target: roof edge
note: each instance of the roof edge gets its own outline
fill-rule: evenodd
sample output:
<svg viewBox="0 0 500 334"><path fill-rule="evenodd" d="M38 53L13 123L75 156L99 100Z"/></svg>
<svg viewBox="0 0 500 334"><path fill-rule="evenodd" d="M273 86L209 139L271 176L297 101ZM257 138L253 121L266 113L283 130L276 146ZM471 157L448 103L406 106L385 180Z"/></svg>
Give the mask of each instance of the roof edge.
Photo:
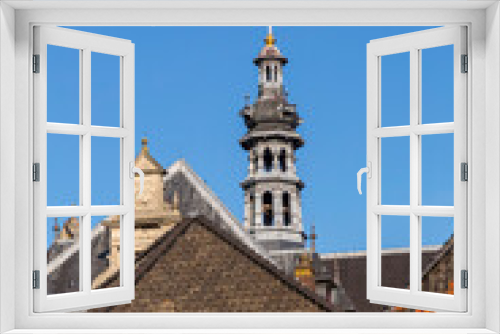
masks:
<svg viewBox="0 0 500 334"><path fill-rule="evenodd" d="M269 260L274 263L274 262L269 256L266 250L259 245L246 233L236 217L234 216L219 198L190 166L184 159L180 159L166 169L166 173L164 177L164 181L167 181L177 173L183 173L191 183L209 203L211 203L213 208L218 212L220 216L226 223L231 230L249 246L258 252L264 255Z"/></svg>

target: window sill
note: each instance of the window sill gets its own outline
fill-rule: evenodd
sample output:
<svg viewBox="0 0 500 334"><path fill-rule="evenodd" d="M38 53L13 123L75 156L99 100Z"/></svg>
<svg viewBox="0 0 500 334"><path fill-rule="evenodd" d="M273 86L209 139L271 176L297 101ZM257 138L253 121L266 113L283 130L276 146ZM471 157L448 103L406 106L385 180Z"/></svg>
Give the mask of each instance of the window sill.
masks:
<svg viewBox="0 0 500 334"><path fill-rule="evenodd" d="M166 334L181 333L179 332L194 334L232 334L236 333L249 334L302 334L306 332L309 334L397 334L495 334L495 332L486 329L470 328L468 329L313 329L305 331L302 329L284 329L280 330L272 329L261 329L257 330L251 329L205 329L207 330L193 329L190 330L186 329L158 329L142 330L136 329L124 330L116 329L102 330L98 329L94 330L88 330L80 329L68 330L56 329L52 330L48 329L41 330L37 329L12 330L4 333L8 334L92 334Z"/></svg>

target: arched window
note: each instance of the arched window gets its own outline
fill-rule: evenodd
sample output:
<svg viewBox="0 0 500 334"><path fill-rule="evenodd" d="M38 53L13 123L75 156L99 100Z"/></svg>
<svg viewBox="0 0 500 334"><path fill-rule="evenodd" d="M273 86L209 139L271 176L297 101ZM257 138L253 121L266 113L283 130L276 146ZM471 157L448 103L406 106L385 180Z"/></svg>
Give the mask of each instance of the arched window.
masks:
<svg viewBox="0 0 500 334"><path fill-rule="evenodd" d="M253 194L251 194L250 197L250 226L255 226L255 198Z"/></svg>
<svg viewBox="0 0 500 334"><path fill-rule="evenodd" d="M278 73L278 69L276 65L274 68L274 82L277 82Z"/></svg>
<svg viewBox="0 0 500 334"><path fill-rule="evenodd" d="M271 192L265 192L262 199L263 203L262 207L263 209L263 225L266 226L273 226L274 224L273 202L273 197Z"/></svg>
<svg viewBox="0 0 500 334"><path fill-rule="evenodd" d="M290 226L291 224L291 218L290 199L290 194L284 191L282 200L283 208L283 225L286 226Z"/></svg>
<svg viewBox="0 0 500 334"><path fill-rule="evenodd" d="M280 152L279 159L280 170L283 172L286 172L287 168L286 163L286 152L283 148Z"/></svg>
<svg viewBox="0 0 500 334"><path fill-rule="evenodd" d="M272 80L272 74L270 66L266 66L266 80L267 82L271 82Z"/></svg>
<svg viewBox="0 0 500 334"><path fill-rule="evenodd" d="M258 166L258 155L257 151L254 151L253 155L253 159L252 163L253 165L253 171L256 172L257 172L259 167Z"/></svg>
<svg viewBox="0 0 500 334"><path fill-rule="evenodd" d="M264 152L264 157L263 155L264 163L264 168L266 172L268 172L272 171L273 165L273 156L271 150L268 148L266 148Z"/></svg>

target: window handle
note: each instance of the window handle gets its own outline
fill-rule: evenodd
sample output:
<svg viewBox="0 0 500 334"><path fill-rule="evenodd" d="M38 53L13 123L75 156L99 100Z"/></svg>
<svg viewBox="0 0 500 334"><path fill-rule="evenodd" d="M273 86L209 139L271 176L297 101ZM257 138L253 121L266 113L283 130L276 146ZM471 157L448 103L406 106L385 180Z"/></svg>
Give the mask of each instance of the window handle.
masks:
<svg viewBox="0 0 500 334"><path fill-rule="evenodd" d="M134 179L134 177L136 173L139 174L140 178L140 189L139 194L140 196L143 192L144 186L144 173L141 169L134 166L134 162L130 162L129 164L129 168L130 172L129 175L131 179Z"/></svg>
<svg viewBox="0 0 500 334"><path fill-rule="evenodd" d="M371 177L371 162L368 162L366 167L360 169L357 174L357 188L360 195L362 194L361 187L361 177L363 173L367 173L367 178L370 179Z"/></svg>

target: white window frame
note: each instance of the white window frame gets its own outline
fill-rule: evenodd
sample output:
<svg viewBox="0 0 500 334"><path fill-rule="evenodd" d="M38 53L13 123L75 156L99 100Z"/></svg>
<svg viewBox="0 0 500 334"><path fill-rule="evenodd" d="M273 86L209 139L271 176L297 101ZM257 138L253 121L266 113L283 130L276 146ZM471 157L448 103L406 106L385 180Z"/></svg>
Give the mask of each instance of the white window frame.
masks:
<svg viewBox="0 0 500 334"><path fill-rule="evenodd" d="M39 270L39 288L34 290L34 312L72 311L128 303L134 298L134 246L135 212L134 178L129 176L135 160L134 153L135 122L134 116L134 44L127 40L57 27L34 26L34 54L39 55L39 71L33 76L34 90L34 162L39 163L39 181L33 184L34 200L34 270ZM78 50L79 58L80 119L79 124L71 124L47 122L47 44ZM47 247L47 217L76 217L80 222L79 240L76 245L79 249L79 292L47 295L48 270L46 253ZM80 153L79 170L80 193L78 206L47 206L47 134L62 134L78 136ZM91 215L98 216L120 215L120 286L106 289L91 290ZM120 75L119 127L96 126L91 123L91 72L93 52L117 56L120 62ZM118 138L120 142L120 205L91 205L91 180L92 176L91 165L91 140L96 137Z"/></svg>
<svg viewBox="0 0 500 334"><path fill-rule="evenodd" d="M467 290L461 287L461 270L467 270L467 182L461 180L461 163L467 163L467 73L462 73L462 55L467 55L466 26L443 27L389 37L370 41L367 47L367 162L371 169L371 177L367 179L367 298L374 303L428 310L464 312L467 308ZM454 294L433 293L421 291L422 274L421 253L422 255L421 219L426 216L431 217L454 217L454 223L454 290ZM447 45L453 45L453 56L454 118L454 122L423 124L422 119L422 50ZM431 206L422 204L422 161L421 156L423 135L454 133L453 157L453 168L454 206ZM382 217L389 215L404 216L409 217L410 261L410 289L399 289L382 286ZM409 52L409 125L382 127L382 121L382 58L389 55L399 54ZM409 205L383 205L381 196L384 185L381 172L382 139L392 137L409 138Z"/></svg>
<svg viewBox="0 0 500 334"><path fill-rule="evenodd" d="M95 2L27 2L5 1L0 4L0 144L0 268L0 331L16 329L16 333L30 333L37 329L64 329L65 333L76 332L71 329L85 329L89 333L109 332L113 330L127 329L129 333L143 333L162 328L166 332L175 332L175 328L197 328L193 332L247 332L236 328L254 328L250 332L302 333L305 327L310 332L346 333L346 329L358 328L353 332L374 333L390 332L405 333L427 333L443 333L443 329L448 329L447 333L489 333L500 331L500 284L500 231L498 222L500 218L500 117L498 111L500 107L500 12L496 3L459 1L408 2L262 2L258 1L222 2ZM34 314L32 310L31 269L33 264L30 259L33 213L31 172L32 154L32 77L29 72L31 63L32 27L36 24L59 25L300 25L389 25L430 26L454 24L468 25L470 63L468 133L472 134L468 143L470 170L468 219L471 223L468 232L472 239L468 248L469 287L468 292L469 307L467 313L415 314L229 314Z"/></svg>

